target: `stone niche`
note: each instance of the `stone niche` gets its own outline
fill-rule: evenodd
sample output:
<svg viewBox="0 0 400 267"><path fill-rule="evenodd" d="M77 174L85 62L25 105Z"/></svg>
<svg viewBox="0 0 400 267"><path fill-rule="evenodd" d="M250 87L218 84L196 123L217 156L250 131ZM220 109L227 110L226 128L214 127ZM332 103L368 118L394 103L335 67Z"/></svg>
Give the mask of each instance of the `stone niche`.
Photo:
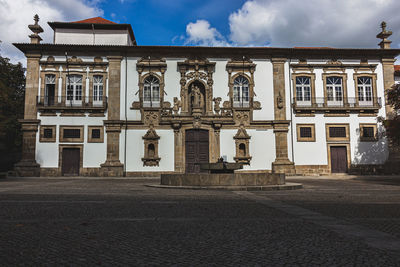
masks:
<svg viewBox="0 0 400 267"><path fill-rule="evenodd" d="M240 125L240 127L234 137L236 150L236 155L233 159L238 163L245 164L249 165L252 158L249 153L249 141L251 137L248 135L243 125Z"/></svg>
<svg viewBox="0 0 400 267"><path fill-rule="evenodd" d="M142 158L143 164L143 166L159 166L159 163L161 159L158 155L158 145L160 137L157 134L152 125L150 128L144 136L142 137L144 141L144 157Z"/></svg>

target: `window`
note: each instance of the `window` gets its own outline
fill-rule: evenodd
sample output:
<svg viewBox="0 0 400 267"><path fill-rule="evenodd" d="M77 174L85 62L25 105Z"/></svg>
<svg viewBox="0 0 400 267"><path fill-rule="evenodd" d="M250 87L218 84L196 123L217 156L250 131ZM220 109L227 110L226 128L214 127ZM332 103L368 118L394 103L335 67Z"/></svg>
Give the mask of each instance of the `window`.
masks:
<svg viewBox="0 0 400 267"><path fill-rule="evenodd" d="M97 75L95 76L93 76L93 101L96 102L101 102L103 99L103 76Z"/></svg>
<svg viewBox="0 0 400 267"><path fill-rule="evenodd" d="M79 103L82 99L82 76L80 75L71 75L67 76L67 100L68 100Z"/></svg>
<svg viewBox="0 0 400 267"><path fill-rule="evenodd" d="M360 141L377 141L377 125L375 124L360 124Z"/></svg>
<svg viewBox="0 0 400 267"><path fill-rule="evenodd" d="M56 134L55 136L56 126L54 125L41 125L40 128L40 136L39 141L42 142L55 142L56 140Z"/></svg>
<svg viewBox="0 0 400 267"><path fill-rule="evenodd" d="M64 129L63 133L63 137L66 138L80 138L80 129Z"/></svg>
<svg viewBox="0 0 400 267"><path fill-rule="evenodd" d="M344 127L330 127L329 130L329 137L346 137L346 128Z"/></svg>
<svg viewBox="0 0 400 267"><path fill-rule="evenodd" d="M84 127L82 126L60 126L60 142L83 142L84 132Z"/></svg>
<svg viewBox="0 0 400 267"><path fill-rule="evenodd" d="M104 130L103 126L88 126L88 142L91 143L103 143L104 141Z"/></svg>
<svg viewBox="0 0 400 267"><path fill-rule="evenodd" d="M243 76L239 75L241 76L236 77L234 81L233 92L233 106L236 107L249 107L249 83L248 79Z"/></svg>
<svg viewBox="0 0 400 267"><path fill-rule="evenodd" d="M99 139L100 137L100 129L92 129L92 133L91 138L94 139Z"/></svg>
<svg viewBox="0 0 400 267"><path fill-rule="evenodd" d="M310 78L308 77L296 77L296 100L299 101L311 101L311 89Z"/></svg>
<svg viewBox="0 0 400 267"><path fill-rule="evenodd" d="M49 128L45 128L43 131L43 137L47 139L50 138L54 137L53 136L53 129Z"/></svg>
<svg viewBox="0 0 400 267"><path fill-rule="evenodd" d="M365 102L372 102L372 96L373 98L372 89L372 81L371 77L359 77L358 79L357 77L358 95L358 100L360 105L365 104Z"/></svg>
<svg viewBox="0 0 400 267"><path fill-rule="evenodd" d="M326 93L327 101L337 101L339 102L343 101L343 97L342 78L340 77L327 77L326 80Z"/></svg>
<svg viewBox="0 0 400 267"><path fill-rule="evenodd" d="M349 132L349 124L326 124L326 135L327 141L350 141Z"/></svg>
<svg viewBox="0 0 400 267"><path fill-rule="evenodd" d="M55 92L55 83L56 79L55 75L51 74L49 75L45 75L45 86L44 99L44 103L46 106L50 106L54 104Z"/></svg>
<svg viewBox="0 0 400 267"><path fill-rule="evenodd" d="M315 142L315 125L313 124L298 124L296 125L297 129L297 141L300 142Z"/></svg>
<svg viewBox="0 0 400 267"><path fill-rule="evenodd" d="M156 77L152 76L148 76L144 81L143 96L143 106L146 107L159 107L160 105L160 86L159 81Z"/></svg>

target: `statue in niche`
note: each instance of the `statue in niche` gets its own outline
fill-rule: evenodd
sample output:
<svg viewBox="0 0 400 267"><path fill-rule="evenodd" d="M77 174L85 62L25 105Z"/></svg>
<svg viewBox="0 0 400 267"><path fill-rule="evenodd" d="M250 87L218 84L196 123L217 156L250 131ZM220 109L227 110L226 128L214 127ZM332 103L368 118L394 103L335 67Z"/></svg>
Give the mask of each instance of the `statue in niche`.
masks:
<svg viewBox="0 0 400 267"><path fill-rule="evenodd" d="M193 109L203 109L204 105L204 99L200 89L197 85L193 84L191 87L191 94L190 92L191 98L191 105Z"/></svg>
<svg viewBox="0 0 400 267"><path fill-rule="evenodd" d="M222 101L221 97L216 97L218 98L213 98L214 104L214 109L215 113L219 115L221 110L220 106L220 102Z"/></svg>
<svg viewBox="0 0 400 267"><path fill-rule="evenodd" d="M173 100L174 101L173 110L174 115L177 115L178 114L181 107L181 101L176 97L174 97Z"/></svg>

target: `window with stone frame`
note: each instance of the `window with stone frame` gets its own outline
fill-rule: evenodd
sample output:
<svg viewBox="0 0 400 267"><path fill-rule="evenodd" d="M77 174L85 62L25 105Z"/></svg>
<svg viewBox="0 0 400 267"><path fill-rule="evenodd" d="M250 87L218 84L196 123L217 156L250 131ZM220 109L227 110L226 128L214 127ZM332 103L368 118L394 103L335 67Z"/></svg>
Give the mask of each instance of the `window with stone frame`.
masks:
<svg viewBox="0 0 400 267"><path fill-rule="evenodd" d="M303 76L299 76L297 77L296 78L296 101L302 102L302 101L306 102L310 102L311 100L311 81L310 77Z"/></svg>
<svg viewBox="0 0 400 267"><path fill-rule="evenodd" d="M70 126L66 125L62 125L61 127L60 125L60 142L83 142L84 140L84 126L76 126L72 125Z"/></svg>
<svg viewBox="0 0 400 267"><path fill-rule="evenodd" d="M360 132L360 141L376 141L378 140L377 131L377 125L375 124L360 124L359 130Z"/></svg>
<svg viewBox="0 0 400 267"><path fill-rule="evenodd" d="M326 97L328 102L342 102L343 100L343 88L342 84L343 80L342 77L334 76L329 76L331 77L326 77Z"/></svg>
<svg viewBox="0 0 400 267"><path fill-rule="evenodd" d="M143 106L146 107L160 107L160 82L158 78L152 75L149 76L144 79L143 94Z"/></svg>
<svg viewBox="0 0 400 267"><path fill-rule="evenodd" d="M349 124L326 124L326 137L327 141L350 141L349 126Z"/></svg>
<svg viewBox="0 0 400 267"><path fill-rule="evenodd" d="M296 124L297 141L300 142L315 142L315 124Z"/></svg>
<svg viewBox="0 0 400 267"><path fill-rule="evenodd" d="M94 75L93 78L93 101L94 103L103 101L103 87L104 89L103 80L103 76L101 75Z"/></svg>
<svg viewBox="0 0 400 267"><path fill-rule="evenodd" d="M103 143L104 141L104 127L100 125L101 126L88 126L88 143Z"/></svg>
<svg viewBox="0 0 400 267"><path fill-rule="evenodd" d="M54 105L55 101L56 91L56 76L53 74L46 74L45 77L45 84L44 101L44 105L46 106L50 106Z"/></svg>
<svg viewBox="0 0 400 267"><path fill-rule="evenodd" d="M249 107L249 100L250 102L249 93L249 82L247 78L242 75L240 75L234 79L233 92L233 107Z"/></svg>
<svg viewBox="0 0 400 267"><path fill-rule="evenodd" d="M69 101L73 103L81 103L82 101L82 93L83 87L82 82L83 80L82 75L68 75L67 78L66 84L67 88L66 93L66 97L67 101Z"/></svg>
<svg viewBox="0 0 400 267"><path fill-rule="evenodd" d="M41 125L40 128L40 136L39 141L42 142L55 142L56 140L56 126L54 125Z"/></svg>

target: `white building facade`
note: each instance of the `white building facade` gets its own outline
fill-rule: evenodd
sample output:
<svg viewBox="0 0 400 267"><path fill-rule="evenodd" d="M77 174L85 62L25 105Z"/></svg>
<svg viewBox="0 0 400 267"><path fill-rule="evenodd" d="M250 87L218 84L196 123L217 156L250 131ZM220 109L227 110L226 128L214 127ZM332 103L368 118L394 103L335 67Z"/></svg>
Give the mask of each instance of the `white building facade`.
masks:
<svg viewBox="0 0 400 267"><path fill-rule="evenodd" d="M30 44L14 44L28 56L25 117L22 121L24 136L23 160L15 166L20 175L60 176L66 175L117 176L154 176L164 173L200 173L199 163L216 161L222 157L225 161L242 163L244 172L270 171L291 174L318 174L345 173L354 170L379 169L388 158L389 152L386 140L381 134L383 129L376 118L386 116L389 109L385 104L385 93L394 83L394 59L400 51L387 48L387 37L383 38L380 49L283 48L162 47L137 45L130 25L114 23L98 18L72 23L49 22L55 33L54 44L41 44L35 31Z"/></svg>

